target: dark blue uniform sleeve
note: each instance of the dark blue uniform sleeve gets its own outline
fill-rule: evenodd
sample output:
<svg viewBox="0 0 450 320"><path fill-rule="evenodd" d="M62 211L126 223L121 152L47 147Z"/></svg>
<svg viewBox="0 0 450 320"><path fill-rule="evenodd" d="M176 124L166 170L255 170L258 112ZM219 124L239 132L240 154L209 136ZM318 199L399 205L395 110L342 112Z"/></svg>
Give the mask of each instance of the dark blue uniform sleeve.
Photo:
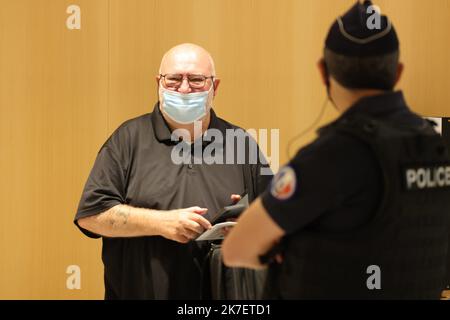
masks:
<svg viewBox="0 0 450 320"><path fill-rule="evenodd" d="M320 138L300 151L290 163L280 170L262 196L262 204L276 223L288 234L316 223L320 223L323 218L331 217L332 224L352 225L362 222L367 219L377 205L380 185L379 181L380 175L379 166L373 153L368 146L352 137L344 135L339 135L331 137ZM333 218L333 213L339 213L339 215Z"/></svg>

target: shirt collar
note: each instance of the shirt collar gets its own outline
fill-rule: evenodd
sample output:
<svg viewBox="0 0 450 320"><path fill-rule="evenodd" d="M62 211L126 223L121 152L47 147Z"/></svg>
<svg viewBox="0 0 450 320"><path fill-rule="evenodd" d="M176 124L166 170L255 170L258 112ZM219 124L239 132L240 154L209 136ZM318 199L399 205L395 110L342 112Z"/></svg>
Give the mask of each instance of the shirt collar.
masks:
<svg viewBox="0 0 450 320"><path fill-rule="evenodd" d="M170 142L175 144L177 142L171 140L171 131L169 126L163 116L159 107L159 101L155 105L152 115L152 122L155 136L159 142ZM209 129L217 129L221 131L225 136L225 128L224 126L216 115L213 109L210 109L210 117L211 117L209 126L207 130L203 135L207 135ZM211 141L204 141L204 144L209 144Z"/></svg>
<svg viewBox="0 0 450 320"><path fill-rule="evenodd" d="M374 96L364 97L359 100L347 110L342 114L340 118L346 118L353 115L361 113L367 114L376 117L395 114L395 113L409 111L402 91L398 91L396 92L390 92Z"/></svg>

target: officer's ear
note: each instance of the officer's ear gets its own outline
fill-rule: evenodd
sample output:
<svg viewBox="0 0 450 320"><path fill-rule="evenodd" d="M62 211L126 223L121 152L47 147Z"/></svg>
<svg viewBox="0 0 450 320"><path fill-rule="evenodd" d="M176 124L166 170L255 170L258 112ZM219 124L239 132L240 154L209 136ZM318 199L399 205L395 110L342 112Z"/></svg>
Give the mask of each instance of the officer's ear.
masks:
<svg viewBox="0 0 450 320"><path fill-rule="evenodd" d="M161 77L162 76L158 75L155 77L156 82L159 88L159 85Z"/></svg>
<svg viewBox="0 0 450 320"><path fill-rule="evenodd" d="M324 59L322 58L318 61L317 66L321 75L322 81L324 85L328 88L329 88L330 83L328 70Z"/></svg>
<svg viewBox="0 0 450 320"><path fill-rule="evenodd" d="M404 64L400 62L399 62L397 67L397 71L395 85L397 85L397 84L400 80L404 70Z"/></svg>

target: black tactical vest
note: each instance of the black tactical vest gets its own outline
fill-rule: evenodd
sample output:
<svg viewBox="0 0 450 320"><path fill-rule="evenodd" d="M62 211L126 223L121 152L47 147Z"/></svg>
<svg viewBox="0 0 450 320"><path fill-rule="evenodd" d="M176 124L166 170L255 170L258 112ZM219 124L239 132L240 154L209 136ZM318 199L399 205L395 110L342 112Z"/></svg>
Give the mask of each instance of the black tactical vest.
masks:
<svg viewBox="0 0 450 320"><path fill-rule="evenodd" d="M272 263L269 268L269 281L265 297L287 299L438 299L445 286L447 264L450 205L450 164L448 151L441 138L426 122L422 128L404 127L359 116L348 119L342 119L320 130L319 135L347 134L368 144L378 159L383 175L383 196L379 207L370 222L355 230L343 233L333 233L316 230L304 229L283 239L284 260L282 264Z"/></svg>

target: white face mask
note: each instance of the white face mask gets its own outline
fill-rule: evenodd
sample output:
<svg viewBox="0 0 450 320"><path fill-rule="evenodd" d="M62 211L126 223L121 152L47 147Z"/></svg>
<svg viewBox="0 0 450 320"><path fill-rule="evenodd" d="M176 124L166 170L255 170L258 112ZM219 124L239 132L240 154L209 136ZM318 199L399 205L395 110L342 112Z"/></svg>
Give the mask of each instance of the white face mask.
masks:
<svg viewBox="0 0 450 320"><path fill-rule="evenodd" d="M188 93L187 94L169 90L159 86L159 97L163 112L172 120L180 124L190 124L203 118L211 108L213 93L213 86L207 91Z"/></svg>

